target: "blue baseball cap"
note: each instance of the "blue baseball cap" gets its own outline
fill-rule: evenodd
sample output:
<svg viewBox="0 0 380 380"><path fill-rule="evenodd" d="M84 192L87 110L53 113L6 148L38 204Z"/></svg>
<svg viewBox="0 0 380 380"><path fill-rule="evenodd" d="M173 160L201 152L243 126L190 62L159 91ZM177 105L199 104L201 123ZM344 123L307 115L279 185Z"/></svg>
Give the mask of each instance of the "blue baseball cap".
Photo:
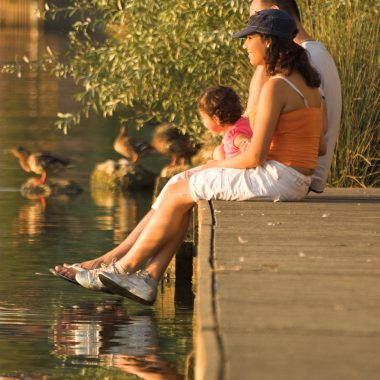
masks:
<svg viewBox="0 0 380 380"><path fill-rule="evenodd" d="M296 23L293 17L281 10L275 9L266 9L255 13L249 19L246 27L233 35L234 38L243 38L249 35L256 33L280 37L291 40L296 36L297 32Z"/></svg>

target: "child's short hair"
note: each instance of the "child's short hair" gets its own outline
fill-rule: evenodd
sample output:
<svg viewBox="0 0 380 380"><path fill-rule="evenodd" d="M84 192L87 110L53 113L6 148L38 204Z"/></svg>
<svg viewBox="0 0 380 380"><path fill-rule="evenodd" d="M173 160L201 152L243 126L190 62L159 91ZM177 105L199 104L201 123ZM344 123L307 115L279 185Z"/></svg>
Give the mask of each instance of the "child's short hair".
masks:
<svg viewBox="0 0 380 380"><path fill-rule="evenodd" d="M239 97L231 88L222 86L215 86L206 89L204 93L198 98L198 109L211 117L213 116L217 116L222 124L233 124L241 117L243 110Z"/></svg>

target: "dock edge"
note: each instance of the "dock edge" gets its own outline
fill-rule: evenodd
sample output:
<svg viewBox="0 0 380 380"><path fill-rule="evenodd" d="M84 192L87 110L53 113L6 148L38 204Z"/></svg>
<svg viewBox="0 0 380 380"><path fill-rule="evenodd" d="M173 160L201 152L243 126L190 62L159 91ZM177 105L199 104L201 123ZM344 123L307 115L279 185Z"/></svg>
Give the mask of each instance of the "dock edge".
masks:
<svg viewBox="0 0 380 380"><path fill-rule="evenodd" d="M219 334L215 306L213 259L214 220L212 204L206 201L200 201L198 204L198 219L197 270L198 274L197 283L196 308L195 345L195 380L222 380L224 371L223 364L223 351Z"/></svg>

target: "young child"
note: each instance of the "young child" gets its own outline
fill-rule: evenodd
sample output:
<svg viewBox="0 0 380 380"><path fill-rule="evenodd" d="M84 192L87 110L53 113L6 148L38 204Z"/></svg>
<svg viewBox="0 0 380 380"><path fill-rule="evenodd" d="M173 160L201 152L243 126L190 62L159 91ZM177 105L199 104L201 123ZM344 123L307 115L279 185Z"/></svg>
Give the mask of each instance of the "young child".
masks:
<svg viewBox="0 0 380 380"><path fill-rule="evenodd" d="M198 112L205 127L213 133L224 133L222 144L215 148L213 154L213 160L221 160L230 158L244 151L249 145L253 133L248 119L241 116L243 110L238 96L231 88L222 86L215 86L206 89L198 99ZM169 186L190 177L204 168L204 165L200 165L177 174L171 177L158 196L152 206L152 209L157 209L161 203L166 192Z"/></svg>
<svg viewBox="0 0 380 380"><path fill-rule="evenodd" d="M240 153L245 150L250 142L252 136L252 132L248 119L242 117L242 108L239 97L231 88L222 86L215 86L207 89L198 99L198 109L202 122L207 129L214 133L224 133L222 144L215 148L213 155L214 160L228 159Z"/></svg>

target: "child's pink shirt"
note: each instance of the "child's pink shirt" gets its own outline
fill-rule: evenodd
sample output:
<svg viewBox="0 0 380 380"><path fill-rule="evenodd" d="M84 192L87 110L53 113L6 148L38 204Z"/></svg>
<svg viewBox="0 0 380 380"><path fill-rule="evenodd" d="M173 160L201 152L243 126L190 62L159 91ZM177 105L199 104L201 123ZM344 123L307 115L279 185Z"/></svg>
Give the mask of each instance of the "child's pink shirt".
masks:
<svg viewBox="0 0 380 380"><path fill-rule="evenodd" d="M249 121L247 118L241 117L224 135L223 139L223 143L225 154L227 159L232 157L236 155L240 152L239 148L234 145L234 141L235 137L239 135L243 135L247 136L251 138L253 133L250 127Z"/></svg>

